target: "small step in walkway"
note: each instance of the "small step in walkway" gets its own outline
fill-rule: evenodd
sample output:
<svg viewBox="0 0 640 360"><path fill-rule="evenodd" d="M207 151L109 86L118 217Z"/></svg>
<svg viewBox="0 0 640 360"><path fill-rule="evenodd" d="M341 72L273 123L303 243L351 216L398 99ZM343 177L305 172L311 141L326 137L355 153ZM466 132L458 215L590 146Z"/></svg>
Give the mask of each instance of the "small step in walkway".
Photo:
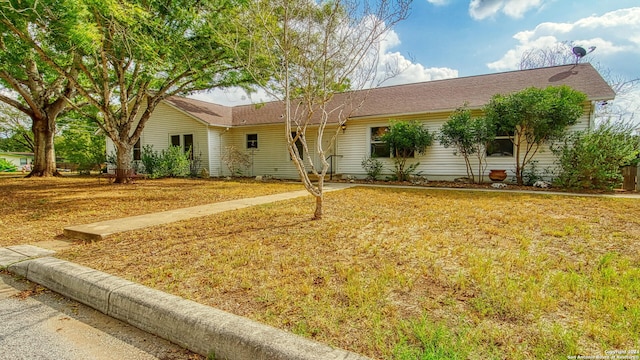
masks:
<svg viewBox="0 0 640 360"><path fill-rule="evenodd" d="M71 226L64 229L64 234L67 238L76 239L87 241L97 241L102 240L110 236L127 231L136 230L153 226L166 224L189 219L211 215L226 211L235 210L268 203L292 199L309 195L309 191L304 190L242 199L227 201L204 205L130 217L104 221L83 225ZM325 185L324 192L328 192L345 189L355 186L355 184L330 183Z"/></svg>

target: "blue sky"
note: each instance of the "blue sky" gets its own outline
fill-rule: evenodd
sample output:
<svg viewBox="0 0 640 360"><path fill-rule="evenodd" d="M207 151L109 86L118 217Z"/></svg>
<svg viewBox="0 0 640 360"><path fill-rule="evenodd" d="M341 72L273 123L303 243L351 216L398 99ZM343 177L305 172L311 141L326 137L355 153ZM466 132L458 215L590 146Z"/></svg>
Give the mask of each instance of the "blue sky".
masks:
<svg viewBox="0 0 640 360"><path fill-rule="evenodd" d="M525 48L529 45L547 44L539 39L544 36L553 37L558 41L576 41L585 47L600 45L590 57L592 62L601 62L613 71L640 77L640 2L628 0L582 0L578 1L558 0L474 0L420 0L413 3L413 10L408 20L398 25L395 29L401 44L394 49L402 54L411 54L414 61L426 67L444 67L457 70L460 77L514 69L506 67L491 68L487 65L500 60L510 51L518 51L518 47ZM526 32L534 32L530 38L519 40L513 37ZM626 52L613 47L630 47ZM635 11L619 11L623 9L631 9L635 7ZM606 47L603 41L612 43ZM629 20L615 21L624 17Z"/></svg>
<svg viewBox="0 0 640 360"><path fill-rule="evenodd" d="M406 69L401 75L389 81L386 85L484 74L505 71L516 70L521 54L528 49L551 46L561 41L572 41L585 48L596 45L596 50L584 59L626 79L640 78L640 0L415 0L412 5L412 10L408 19L398 24L389 35L387 43L383 48L382 62L394 60L403 64ZM236 105L265 99L258 93L248 98L242 91L232 89L194 96L201 99L229 105ZM628 107L640 107L640 90L622 99Z"/></svg>

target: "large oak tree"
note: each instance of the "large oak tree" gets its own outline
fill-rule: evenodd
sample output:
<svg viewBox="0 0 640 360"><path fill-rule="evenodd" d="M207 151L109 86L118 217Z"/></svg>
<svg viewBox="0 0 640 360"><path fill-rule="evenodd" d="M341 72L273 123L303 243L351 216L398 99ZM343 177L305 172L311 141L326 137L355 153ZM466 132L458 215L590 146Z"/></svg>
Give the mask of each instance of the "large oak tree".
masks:
<svg viewBox="0 0 640 360"><path fill-rule="evenodd" d="M45 1L0 2L0 101L27 115L31 120L32 141L34 160L32 171L28 176L50 176L57 175L55 159L54 139L57 118L67 110L74 93L74 84L68 78L74 78L77 72L73 65L73 54L67 46L57 35L74 32L73 26L81 26L74 20L77 8L70 2L59 1L55 4ZM37 44L41 52L57 64L59 72L54 69L33 51L33 44ZM57 15L54 20L45 16L54 4L59 6Z"/></svg>
<svg viewBox="0 0 640 360"><path fill-rule="evenodd" d="M104 0L79 0L72 2L80 8L76 13L76 23L83 24L83 28L76 31L57 34L77 56L78 76L70 76L63 63L51 55L36 41L23 32L18 35L38 54L42 61L62 75L88 103L88 107L75 109L96 122L115 145L117 157L118 177L115 182L128 182L126 174L131 167L133 146L139 139L144 127L158 104L167 97L178 94L182 95L200 90L246 84L247 79L236 64L234 54L225 45L220 37L237 36L235 32L228 31L230 21L244 8L242 0L204 0L200 1L182 0L128 0L116 2ZM49 0L48 23L55 23L61 10L56 3L61 1Z"/></svg>

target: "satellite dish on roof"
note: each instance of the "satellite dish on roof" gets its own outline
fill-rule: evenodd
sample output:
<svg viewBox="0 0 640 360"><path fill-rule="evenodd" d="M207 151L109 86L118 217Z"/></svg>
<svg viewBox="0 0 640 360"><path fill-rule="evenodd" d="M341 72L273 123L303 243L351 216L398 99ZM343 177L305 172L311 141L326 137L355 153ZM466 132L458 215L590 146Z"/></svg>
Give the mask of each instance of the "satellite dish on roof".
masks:
<svg viewBox="0 0 640 360"><path fill-rule="evenodd" d="M573 47L572 51L576 57L580 58L586 55L587 53L585 49L581 47L577 46L575 47Z"/></svg>
<svg viewBox="0 0 640 360"><path fill-rule="evenodd" d="M583 48L579 46L577 46L572 48L572 51L576 58L576 64L578 63L581 58L594 51L596 48L595 46L591 46L588 51Z"/></svg>

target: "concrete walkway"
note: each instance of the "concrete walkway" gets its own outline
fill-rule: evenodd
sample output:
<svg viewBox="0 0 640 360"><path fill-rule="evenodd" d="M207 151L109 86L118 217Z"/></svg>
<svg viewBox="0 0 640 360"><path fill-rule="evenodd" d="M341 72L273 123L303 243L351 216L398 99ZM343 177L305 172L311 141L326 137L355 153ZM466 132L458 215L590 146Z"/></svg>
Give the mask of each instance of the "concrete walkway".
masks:
<svg viewBox="0 0 640 360"><path fill-rule="evenodd" d="M95 241L104 239L114 234L185 220L258 205L297 198L309 195L309 191L304 190L297 191L221 202L142 215L68 227L64 229L64 234L66 238L78 239L88 241ZM330 192L356 186L355 184L330 183L332 184L325 184L324 192Z"/></svg>

